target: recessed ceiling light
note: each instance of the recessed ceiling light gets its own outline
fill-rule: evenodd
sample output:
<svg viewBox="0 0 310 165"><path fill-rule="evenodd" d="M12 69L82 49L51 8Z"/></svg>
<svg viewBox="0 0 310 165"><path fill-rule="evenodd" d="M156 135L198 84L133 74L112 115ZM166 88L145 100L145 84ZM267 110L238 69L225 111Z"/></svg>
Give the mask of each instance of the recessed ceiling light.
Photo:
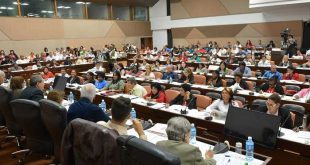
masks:
<svg viewBox="0 0 310 165"><path fill-rule="evenodd" d="M12 7L8 7L7 10L14 10L14 8Z"/></svg>
<svg viewBox="0 0 310 165"><path fill-rule="evenodd" d="M70 9L72 7L69 6L65 6L64 9Z"/></svg>
<svg viewBox="0 0 310 165"><path fill-rule="evenodd" d="M3 10L7 9L7 7L3 6L1 6L0 9L4 9Z"/></svg>
<svg viewBox="0 0 310 165"><path fill-rule="evenodd" d="M18 2L13 2L14 5L18 5Z"/></svg>
<svg viewBox="0 0 310 165"><path fill-rule="evenodd" d="M59 6L56 8L60 9L65 7L64 6Z"/></svg>
<svg viewBox="0 0 310 165"><path fill-rule="evenodd" d="M86 4L83 2L79 1L77 2L75 3L77 4Z"/></svg>
<svg viewBox="0 0 310 165"><path fill-rule="evenodd" d="M42 9L41 13L47 13L47 11L43 10Z"/></svg>
<svg viewBox="0 0 310 165"><path fill-rule="evenodd" d="M30 4L28 3L21 3L22 6L28 6Z"/></svg>
<svg viewBox="0 0 310 165"><path fill-rule="evenodd" d="M52 11L47 11L47 13L51 14L55 13Z"/></svg>

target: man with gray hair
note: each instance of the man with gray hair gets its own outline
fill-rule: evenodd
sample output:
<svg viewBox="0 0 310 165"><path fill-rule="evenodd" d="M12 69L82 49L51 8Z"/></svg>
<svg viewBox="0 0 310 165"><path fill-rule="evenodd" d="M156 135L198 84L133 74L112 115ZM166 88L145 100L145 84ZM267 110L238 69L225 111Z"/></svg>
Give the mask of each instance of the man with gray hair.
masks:
<svg viewBox="0 0 310 165"><path fill-rule="evenodd" d="M169 140L159 141L156 145L165 150L166 150L179 157L182 165L193 165L191 164L200 165L214 165L217 163L216 162L213 158L214 153L210 150L205 153L205 155L206 159L203 158L201 152L198 147L189 144L190 138L190 133L191 125L189 121L183 117L173 117L168 121L166 131Z"/></svg>
<svg viewBox="0 0 310 165"><path fill-rule="evenodd" d="M147 93L146 89L142 86L138 84L134 77L131 77L127 79L127 81L129 85L129 94L137 96L141 98L143 98Z"/></svg>
<svg viewBox="0 0 310 165"><path fill-rule="evenodd" d="M96 89L95 85L89 83L89 84L84 85L81 89L80 100L72 104L69 108L67 115L67 119L68 123L73 120L77 118L79 118L93 122L104 121L106 122L110 120L110 118L96 105L92 103L96 95Z"/></svg>
<svg viewBox="0 0 310 165"><path fill-rule="evenodd" d="M20 95L19 99L26 99L34 101L38 101L42 99L44 99L43 91L44 89L44 82L43 78L39 75L34 75L30 78L30 82L29 86L24 89Z"/></svg>

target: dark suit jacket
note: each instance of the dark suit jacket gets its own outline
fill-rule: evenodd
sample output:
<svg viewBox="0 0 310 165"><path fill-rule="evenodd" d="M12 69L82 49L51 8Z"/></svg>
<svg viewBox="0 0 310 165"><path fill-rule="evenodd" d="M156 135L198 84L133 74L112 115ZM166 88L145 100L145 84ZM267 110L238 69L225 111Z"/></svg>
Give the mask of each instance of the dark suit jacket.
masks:
<svg viewBox="0 0 310 165"><path fill-rule="evenodd" d="M281 122L280 126L284 127L285 128L292 129L293 127L293 122L291 118L290 112L287 109L283 108L280 107L278 111L278 116L282 117L281 118ZM256 110L264 113L266 113L268 109L267 108L266 106L262 106L260 107Z"/></svg>
<svg viewBox="0 0 310 165"><path fill-rule="evenodd" d="M111 119L96 105L90 102L90 100L82 97L79 101L72 104L69 108L67 115L67 119L68 123L73 120L77 118L79 118L90 121L94 122L103 121L107 122L107 121Z"/></svg>
<svg viewBox="0 0 310 165"><path fill-rule="evenodd" d="M190 95L190 99L186 101L188 109L197 109L196 102L196 97L194 97L191 93ZM184 97L179 94L175 99L170 102L170 105L175 105L173 104L179 105L183 105L184 101L183 99Z"/></svg>
<svg viewBox="0 0 310 165"><path fill-rule="evenodd" d="M43 91L42 91L39 89L35 87L29 86L23 90L20 95L19 99L26 99L34 101L40 101L38 100L44 99Z"/></svg>
<svg viewBox="0 0 310 165"><path fill-rule="evenodd" d="M75 83L80 84L80 78L78 77L74 77L74 78L70 76L67 80L68 83L73 84Z"/></svg>
<svg viewBox="0 0 310 165"><path fill-rule="evenodd" d="M189 77L189 82L187 83L194 84L195 83L194 78L193 74L192 76L191 74ZM184 83L185 80L186 82L186 77L183 73L181 77L179 80L180 83Z"/></svg>
<svg viewBox="0 0 310 165"><path fill-rule="evenodd" d="M277 85L275 87L275 92L281 95L285 94L284 93L284 91L282 87L283 86ZM262 84L259 88L261 88L259 89L265 92L266 91L269 89L269 84L267 83Z"/></svg>
<svg viewBox="0 0 310 165"><path fill-rule="evenodd" d="M279 65L280 66L292 66L292 64L289 60L287 63L280 62Z"/></svg>

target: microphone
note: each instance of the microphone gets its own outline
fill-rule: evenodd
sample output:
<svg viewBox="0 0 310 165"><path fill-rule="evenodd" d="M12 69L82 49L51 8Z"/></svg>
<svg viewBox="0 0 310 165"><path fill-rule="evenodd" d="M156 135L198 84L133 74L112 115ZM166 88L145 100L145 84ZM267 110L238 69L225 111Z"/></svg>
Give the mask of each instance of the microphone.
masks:
<svg viewBox="0 0 310 165"><path fill-rule="evenodd" d="M194 99L196 97L193 96L189 102L184 110L181 109L180 113L181 111L181 114L187 114L188 113L187 110L188 107Z"/></svg>
<svg viewBox="0 0 310 165"><path fill-rule="evenodd" d="M285 119L283 123L281 123L280 128L278 133L278 137L280 137L284 135L284 133L281 133L281 130L284 125L290 117L290 115L288 115L286 119Z"/></svg>

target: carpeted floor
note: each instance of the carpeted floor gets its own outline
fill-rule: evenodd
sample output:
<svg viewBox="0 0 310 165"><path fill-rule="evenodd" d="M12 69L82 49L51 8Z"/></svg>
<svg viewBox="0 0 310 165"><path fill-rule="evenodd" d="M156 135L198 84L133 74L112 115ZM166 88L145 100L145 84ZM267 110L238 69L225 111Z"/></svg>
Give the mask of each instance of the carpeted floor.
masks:
<svg viewBox="0 0 310 165"><path fill-rule="evenodd" d="M0 165L18 165L18 159L13 159L11 155L11 153L17 151L18 149L17 145L15 140L11 140L11 141L1 144L0 153ZM48 159L43 156L45 155L40 155L32 154L26 157L25 164L28 165L44 165L51 164L53 159L51 158ZM6 135L6 131L4 130L0 130L0 141L2 141Z"/></svg>

